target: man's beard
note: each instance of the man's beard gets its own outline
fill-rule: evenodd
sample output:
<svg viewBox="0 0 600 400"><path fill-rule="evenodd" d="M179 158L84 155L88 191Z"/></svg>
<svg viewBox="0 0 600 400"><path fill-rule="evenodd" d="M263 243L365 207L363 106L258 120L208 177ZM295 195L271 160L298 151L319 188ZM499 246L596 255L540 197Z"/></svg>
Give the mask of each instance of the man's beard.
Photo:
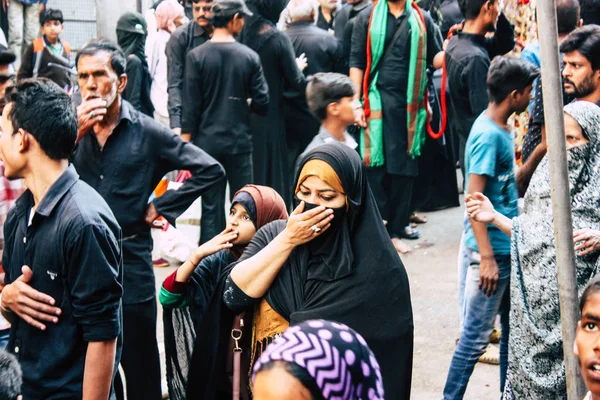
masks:
<svg viewBox="0 0 600 400"><path fill-rule="evenodd" d="M577 98L582 98L587 96L594 92L596 88L593 77L593 74L589 74L578 86L573 82L567 78L564 78L564 83L569 83L573 87L572 92L567 92L567 94L573 95ZM567 89L564 90L567 91Z"/></svg>

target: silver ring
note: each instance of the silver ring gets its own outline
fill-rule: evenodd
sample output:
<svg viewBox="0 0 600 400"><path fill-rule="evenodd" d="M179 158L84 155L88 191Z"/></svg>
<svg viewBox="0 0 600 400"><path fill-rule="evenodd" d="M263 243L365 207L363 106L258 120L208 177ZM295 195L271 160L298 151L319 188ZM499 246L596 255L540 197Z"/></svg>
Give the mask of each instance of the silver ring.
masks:
<svg viewBox="0 0 600 400"><path fill-rule="evenodd" d="M90 113L90 119L94 118L96 114L94 113L96 112L92 111Z"/></svg>
<svg viewBox="0 0 600 400"><path fill-rule="evenodd" d="M321 231L321 228L317 227L316 223L315 225L311 226L311 228L315 233L319 233L317 232Z"/></svg>

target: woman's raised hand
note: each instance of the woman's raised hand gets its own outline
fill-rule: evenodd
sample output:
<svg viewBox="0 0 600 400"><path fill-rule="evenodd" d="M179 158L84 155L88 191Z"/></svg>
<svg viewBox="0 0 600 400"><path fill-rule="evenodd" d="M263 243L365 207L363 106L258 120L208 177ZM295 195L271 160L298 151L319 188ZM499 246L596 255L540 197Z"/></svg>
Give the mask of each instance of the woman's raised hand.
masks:
<svg viewBox="0 0 600 400"><path fill-rule="evenodd" d="M325 232L330 227L333 216L333 210L320 206L304 212L305 203L301 202L299 206L293 211L288 220L287 225L284 231L286 240L292 245L297 246L306 243Z"/></svg>
<svg viewBox="0 0 600 400"><path fill-rule="evenodd" d="M473 194L467 194L465 197L467 212L470 217L476 221L481 222L490 223L494 221L495 215L495 210L492 204L488 198L480 192L477 192Z"/></svg>

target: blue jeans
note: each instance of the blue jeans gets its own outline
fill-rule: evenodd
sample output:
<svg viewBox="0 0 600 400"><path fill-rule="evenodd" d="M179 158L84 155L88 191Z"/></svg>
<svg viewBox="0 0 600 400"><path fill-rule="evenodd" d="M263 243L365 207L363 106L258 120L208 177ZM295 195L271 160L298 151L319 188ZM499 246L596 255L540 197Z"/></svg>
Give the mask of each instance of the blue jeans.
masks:
<svg viewBox="0 0 600 400"><path fill-rule="evenodd" d="M496 315L500 314L501 320L500 359L500 391L504 386L507 372L510 298L510 255L495 256L499 271L498 288L496 294L488 297L479 290L479 254L465 247L465 256L469 256L471 260L467 273L465 284L464 299L467 305L467 311L462 334L451 363L444 389L444 400L462 399L466 390L471 375L475 365L489 344L489 337L494 327Z"/></svg>
<svg viewBox="0 0 600 400"><path fill-rule="evenodd" d="M467 274L471 263L475 261L479 262L479 260L474 260L473 258L477 253L471 250L465 246L465 233L467 225L469 222L469 218L465 211L463 223L464 229L461 237L458 258L458 287L459 309L459 332L462 334L467 312L468 306L467 302L465 302L465 293Z"/></svg>
<svg viewBox="0 0 600 400"><path fill-rule="evenodd" d="M0 350L4 350L6 347L8 343L10 333L10 329L6 329L4 330L0 330Z"/></svg>

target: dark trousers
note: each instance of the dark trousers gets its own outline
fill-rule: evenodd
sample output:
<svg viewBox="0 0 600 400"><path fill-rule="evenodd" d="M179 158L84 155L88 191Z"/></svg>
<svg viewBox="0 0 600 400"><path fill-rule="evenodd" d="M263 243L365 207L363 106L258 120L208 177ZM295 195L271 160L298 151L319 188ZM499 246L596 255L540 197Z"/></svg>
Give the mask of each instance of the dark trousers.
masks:
<svg viewBox="0 0 600 400"><path fill-rule="evenodd" d="M160 400L162 396L160 362L156 333L157 325L157 308L156 299L154 298L148 301L140 303L123 305L123 346L121 360L121 365L124 370L127 390L127 400ZM117 394L122 384L117 376L115 387Z"/></svg>
<svg viewBox="0 0 600 400"><path fill-rule="evenodd" d="M389 174L384 167L367 168L367 173L368 181L383 219L387 221L387 229L391 238L400 237L405 227L409 225L409 219L411 212L411 200L414 181L416 177Z"/></svg>
<svg viewBox="0 0 600 400"><path fill-rule="evenodd" d="M225 170L227 179L215 185L202 195L202 210L200 240L200 244L207 242L225 229L226 223L225 202L226 186L228 181L230 188L230 200L232 200L235 193L245 185L253 182L253 176L252 153L244 153L246 154L226 155L219 155L211 154L211 156L221 163Z"/></svg>

